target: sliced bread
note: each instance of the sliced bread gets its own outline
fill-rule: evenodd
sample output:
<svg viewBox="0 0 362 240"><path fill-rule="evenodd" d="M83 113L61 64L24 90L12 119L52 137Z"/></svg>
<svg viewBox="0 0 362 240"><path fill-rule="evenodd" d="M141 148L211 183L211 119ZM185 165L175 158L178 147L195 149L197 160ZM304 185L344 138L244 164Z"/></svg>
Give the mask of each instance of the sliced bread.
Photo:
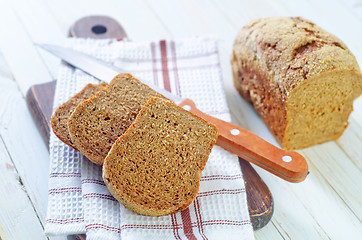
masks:
<svg viewBox="0 0 362 240"><path fill-rule="evenodd" d="M188 207L196 197L199 188L200 174L206 163L212 148L216 141L218 133L217 128L173 103L159 98L151 98L144 106L131 126L113 145L104 162L103 169L103 179L112 195L127 208L135 212L143 215L158 216L170 214L180 211Z"/></svg>
<svg viewBox="0 0 362 240"><path fill-rule="evenodd" d="M93 95L106 86L106 83L101 83L97 85L92 84L88 84L78 93L66 102L57 108L53 114L50 121L52 130L58 138L69 146L76 150L78 150L72 141L69 134L68 124L68 120L71 115L78 104L87 99Z"/></svg>
<svg viewBox="0 0 362 240"><path fill-rule="evenodd" d="M102 165L105 157L115 141L125 132L134 120L143 105L153 96L165 98L161 95L129 74L125 74L121 73L114 78L107 86L89 99L84 101L78 105L70 117L68 123L71 140L76 146L79 151L95 164Z"/></svg>

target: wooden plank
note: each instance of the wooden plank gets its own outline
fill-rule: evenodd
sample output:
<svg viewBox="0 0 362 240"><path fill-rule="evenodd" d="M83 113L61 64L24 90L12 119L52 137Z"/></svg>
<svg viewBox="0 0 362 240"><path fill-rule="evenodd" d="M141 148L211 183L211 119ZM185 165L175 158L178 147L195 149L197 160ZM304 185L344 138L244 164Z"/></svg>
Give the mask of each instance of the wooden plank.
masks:
<svg viewBox="0 0 362 240"><path fill-rule="evenodd" d="M271 1L256 0L252 1L214 1L214 3L222 14L223 14L236 29L239 29L248 22L253 19L261 17L273 16L282 15L286 15L286 9L282 7L278 6L278 1Z"/></svg>
<svg viewBox="0 0 362 240"><path fill-rule="evenodd" d="M145 1L149 8L157 17L163 24L166 29L171 33L171 38L183 38L191 36L200 35L206 34L209 27L205 29L199 26L206 26L200 22L199 15L195 13L197 9L193 7L193 5L186 4L182 1L171 1L163 0L149 1Z"/></svg>
<svg viewBox="0 0 362 240"><path fill-rule="evenodd" d="M338 146L335 142L332 141L299 151L310 159L310 165L314 165L317 170L322 172L321 175L325 178L327 182L343 201L344 205L347 205L348 207L359 220L362 221L362 190L361 186L362 178L361 170L354 165L352 161L348 157Z"/></svg>
<svg viewBox="0 0 362 240"><path fill-rule="evenodd" d="M314 182L311 183L310 175L303 183L294 184L290 184L280 181L277 179L262 172L256 167L257 171L270 187L275 201L275 209L274 216L271 221L281 235L283 239L299 239L301 235L305 239L329 239L327 232L318 224L318 220L314 218L313 213L309 212L299 197L303 194L295 189L303 185L313 185ZM267 239L274 239L267 236ZM262 232L265 229L261 229Z"/></svg>
<svg viewBox="0 0 362 240"><path fill-rule="evenodd" d="M138 0L128 1L126 4L124 1L120 1L114 0L115 3L118 8L119 13L117 18L115 18L127 31L128 36L133 40L155 40L166 39L172 37L172 30L168 29L155 13L150 10L150 6L147 1L142 0Z"/></svg>
<svg viewBox="0 0 362 240"><path fill-rule="evenodd" d="M360 125L362 121L362 117L358 119L360 120L359 124L358 122L352 115L349 120L349 125L346 129L343 134L336 142L341 149L345 154L354 166L361 172L362 170L362 151L361 153L362 145L362 135L361 137L362 130L362 126Z"/></svg>
<svg viewBox="0 0 362 240"><path fill-rule="evenodd" d="M0 27L2 31L7 33L6 35L0 38L0 49L21 91L24 95L28 88L32 85L43 82L51 81L52 77L39 54L38 53L26 30L18 17L13 10L8 1L6 1L6 4L2 4L0 11Z"/></svg>
<svg viewBox="0 0 362 240"><path fill-rule="evenodd" d="M302 235L304 239L357 239L361 234L360 222L346 204L326 180L322 173L312 164L310 164L310 174L307 179L303 183L293 184L283 182L276 178L269 175L257 168L258 173L260 174L270 188L275 200L275 209L274 216L271 221L277 228L284 238L289 239L299 239ZM264 232L264 229L259 230Z"/></svg>
<svg viewBox="0 0 362 240"><path fill-rule="evenodd" d="M0 207L1 211L0 218L0 239L6 240L9 239L46 239L43 230L43 228L40 222L32 204L22 183L22 179L19 175L7 150L3 140L0 135L0 181L3 187L0 188Z"/></svg>
<svg viewBox="0 0 362 240"><path fill-rule="evenodd" d="M272 220L263 228L254 232L254 236L256 240L268 240L268 239L272 240L283 239L283 238L279 231L276 227ZM274 216L273 218L275 218Z"/></svg>
<svg viewBox="0 0 362 240"><path fill-rule="evenodd" d="M0 134L8 152L20 176L28 194L41 220L45 219L46 208L47 204L47 186L48 180L49 158L45 145L31 117L24 98L17 85L11 76L11 72L5 62L5 59L0 55L0 83Z"/></svg>
<svg viewBox="0 0 362 240"><path fill-rule="evenodd" d="M354 108L353 112L351 114L350 118L354 119L356 124L359 124L357 125L362 126L362 96L361 96L355 100L353 104L353 108ZM362 64L359 65L362 66Z"/></svg>
<svg viewBox="0 0 362 240"><path fill-rule="evenodd" d="M68 30L69 26L82 17L89 15L105 15L113 18L120 23L126 29L128 36L131 36L133 40L155 40L164 37L170 36L168 32L155 16L148 8L144 1L140 0L130 1L120 1L108 0L102 1L102 4L96 1L91 1L83 0L81 1L77 1L71 2L72 8L69 9L69 1L56 1L51 4L46 4L49 10L61 24L61 28L65 31ZM63 14L65 10L67 14Z"/></svg>
<svg viewBox="0 0 362 240"><path fill-rule="evenodd" d="M85 16L92 15L104 15L112 17L117 16L118 18L120 14L118 9L112 0L103 0L101 5L98 1L81 0L75 1L57 1L45 2L41 0L35 0L46 6L48 10L51 14L56 19L60 26L64 35L63 36L67 36L68 31L70 26L79 19ZM66 12L68 14L63 14Z"/></svg>
<svg viewBox="0 0 362 240"><path fill-rule="evenodd" d="M38 1L16 0L10 1L12 10L16 16L22 27L26 33L29 39L33 43L44 43L63 44L67 32L62 32L56 20L49 11L43 3ZM57 77L60 60L56 58L50 54L36 47L35 50L44 63L41 64L46 67L53 80ZM33 66L36 67L35 63Z"/></svg>

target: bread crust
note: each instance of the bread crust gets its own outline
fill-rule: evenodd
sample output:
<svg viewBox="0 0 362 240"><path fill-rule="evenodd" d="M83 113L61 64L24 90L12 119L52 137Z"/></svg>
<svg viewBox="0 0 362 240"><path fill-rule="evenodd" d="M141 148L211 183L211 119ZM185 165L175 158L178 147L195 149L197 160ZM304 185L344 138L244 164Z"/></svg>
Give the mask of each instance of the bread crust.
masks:
<svg viewBox="0 0 362 240"><path fill-rule="evenodd" d="M275 18L263 18L254 20L241 29L235 40L231 60L235 87L242 96L253 104L256 110L282 147L288 149L302 148L333 139L342 134L343 130L337 134L326 133L326 137L304 140L293 141L293 131L289 132L294 126L289 126L290 120L290 112L294 110L290 103L296 95L294 90L304 86L309 81L317 79L324 74L336 71L340 73L341 85L346 81L353 81L350 93L351 97L344 97L343 101L348 105L362 93L362 79L359 67L355 58L344 43L335 36L327 32L313 23L303 18L297 17L277 17ZM319 100L312 96L305 96L310 102ZM346 72L354 74L353 79L346 79ZM343 118L348 119L349 111ZM312 87L318 87L317 81ZM323 129L318 130L323 136ZM341 121L339 126L346 124ZM319 121L318 116L314 121ZM338 87L338 83L333 85ZM307 100L305 104L310 104Z"/></svg>

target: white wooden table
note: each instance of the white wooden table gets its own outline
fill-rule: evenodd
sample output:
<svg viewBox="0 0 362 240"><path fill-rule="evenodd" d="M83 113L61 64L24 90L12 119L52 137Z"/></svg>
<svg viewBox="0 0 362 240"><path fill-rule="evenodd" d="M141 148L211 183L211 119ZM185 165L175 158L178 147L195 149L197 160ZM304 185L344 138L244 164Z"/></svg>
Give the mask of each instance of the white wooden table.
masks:
<svg viewBox="0 0 362 240"><path fill-rule="evenodd" d="M27 90L31 85L50 81L56 79L59 60L34 46L35 41L62 45L70 25L81 17L89 15L107 15L113 17L123 25L129 37L135 40L165 39L208 35L217 36L221 39L220 50L225 86L234 121L271 142L277 143L251 107L241 99L233 88L229 58L233 41L237 31L250 20L257 17L285 15L306 17L341 38L355 55L362 67L362 0L352 0L294 1L288 0L224 0L220 1L192 0L179 1L163 0L137 0L131 1L109 0L98 1L82 0L0 0L0 190L0 239L47 239L43 232L47 203L47 187L49 160L48 152L27 108L24 96ZM256 239L362 239L362 96L354 102L354 110L349 120L350 124L342 136L338 140L298 151L307 159L310 169L310 174L304 182L296 184L287 183L258 168L257 170L272 192L275 203L275 210L271 222L264 228L255 232Z"/></svg>

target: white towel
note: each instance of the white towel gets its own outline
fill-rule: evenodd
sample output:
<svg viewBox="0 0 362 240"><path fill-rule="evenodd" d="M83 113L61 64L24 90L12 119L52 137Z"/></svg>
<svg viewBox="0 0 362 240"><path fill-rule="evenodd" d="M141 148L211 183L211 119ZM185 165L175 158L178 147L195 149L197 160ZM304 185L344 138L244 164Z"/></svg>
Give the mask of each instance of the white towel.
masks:
<svg viewBox="0 0 362 240"><path fill-rule="evenodd" d="M159 217L142 216L132 212L116 201L109 192L101 177L101 167L94 165L79 153L61 142L52 132L50 142L50 164L48 209L45 230L48 235L86 234L87 240L96 239L120 240L137 239L208 239L254 239L253 231L249 216L244 182L239 164L238 157L217 146L213 148L202 175L198 196L188 209L175 214ZM193 38L184 40L149 42L83 39L67 39L66 46L89 54L118 66L122 72L129 72L141 80L155 84L179 96L192 99L200 110L208 114L230 122L230 117L223 89L217 43L213 38ZM88 83L99 83L94 78L65 64L61 64L55 94L53 110L77 93Z"/></svg>

